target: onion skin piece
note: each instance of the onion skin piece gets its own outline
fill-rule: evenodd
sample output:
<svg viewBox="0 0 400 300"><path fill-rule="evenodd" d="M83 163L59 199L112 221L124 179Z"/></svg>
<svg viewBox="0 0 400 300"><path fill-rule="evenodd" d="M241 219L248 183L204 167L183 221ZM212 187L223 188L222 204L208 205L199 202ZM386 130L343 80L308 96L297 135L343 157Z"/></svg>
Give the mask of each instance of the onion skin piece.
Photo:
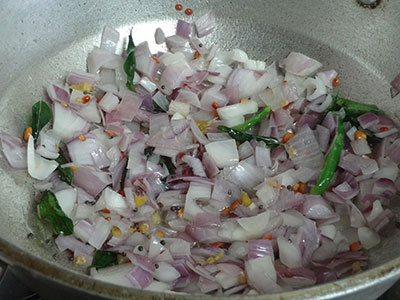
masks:
<svg viewBox="0 0 400 300"><path fill-rule="evenodd" d="M313 188L311 193L314 195L319 195L323 194L330 184L332 180L340 158L341 152L344 147L344 143L345 133L342 120L339 116L338 119L337 133L335 139L333 143L333 146L328 155L324 166L319 177L317 184Z"/></svg>

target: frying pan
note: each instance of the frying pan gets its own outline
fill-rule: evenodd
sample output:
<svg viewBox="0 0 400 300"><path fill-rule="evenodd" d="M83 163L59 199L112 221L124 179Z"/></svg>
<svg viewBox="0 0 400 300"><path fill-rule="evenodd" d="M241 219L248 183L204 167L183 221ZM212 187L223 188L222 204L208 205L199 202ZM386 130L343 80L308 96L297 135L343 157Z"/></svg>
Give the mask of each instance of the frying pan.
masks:
<svg viewBox="0 0 400 300"><path fill-rule="evenodd" d="M400 40L399 36L400 20L400 1L381 0L375 9L361 7L356 0L309 0L299 1L285 0L213 1L183 0L182 4L193 9L194 15L189 17L174 9L176 2L165 0L148 1L134 0L93 1L89 0L2 0L0 7L0 129L16 136L22 132L32 104L44 96L43 85L62 79L68 70L85 69L86 54L100 41L100 35L103 25L107 24L118 29L126 36L132 25L136 43L146 40L152 41L154 30L161 26L167 34L172 34L177 18L189 20L211 10L216 18L218 26L210 39L218 41L224 48L240 48L246 50L251 57L269 62L286 56L291 50L301 52L322 62L326 68L335 68L339 72L341 80L340 94L367 103L376 103L391 117L399 122L400 112L395 101L390 98L389 82L400 70ZM20 279L47 299L195 299L190 295L153 293L124 288L92 280L57 251L51 238L52 232L36 218L32 182L24 171L11 171L1 158L0 170L0 257ZM400 230L392 228L383 239L382 244L369 252L370 268L362 273L334 282L295 291L254 297L237 297L244 299L375 299L391 286L400 276ZM211 299L211 296L196 296L196 299ZM394 200L393 210L398 217L398 211ZM27 238L28 233L33 233L33 238ZM152 50L157 50L151 41Z"/></svg>

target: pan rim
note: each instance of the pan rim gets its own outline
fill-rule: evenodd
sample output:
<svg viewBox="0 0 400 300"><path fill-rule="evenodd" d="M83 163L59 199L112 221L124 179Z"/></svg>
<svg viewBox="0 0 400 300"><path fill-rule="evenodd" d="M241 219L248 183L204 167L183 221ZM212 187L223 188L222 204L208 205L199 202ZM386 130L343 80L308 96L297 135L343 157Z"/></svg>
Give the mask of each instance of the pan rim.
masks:
<svg viewBox="0 0 400 300"><path fill-rule="evenodd" d="M181 294L149 291L123 287L91 278L86 274L75 272L71 270L51 263L39 257L37 257L14 245L0 237L0 258L12 267L22 268L33 272L47 280L66 285L70 288L89 294L115 298L132 299L164 299L184 299L226 299L233 296L216 296L196 294ZM244 296L238 295L233 297L244 299L282 300L291 299L304 299L305 295L309 299L330 299L347 295L353 292L357 292L397 276L400 277L400 256L387 262L382 265L369 269L357 274L331 282L317 285L296 290L270 294L265 294L254 296Z"/></svg>

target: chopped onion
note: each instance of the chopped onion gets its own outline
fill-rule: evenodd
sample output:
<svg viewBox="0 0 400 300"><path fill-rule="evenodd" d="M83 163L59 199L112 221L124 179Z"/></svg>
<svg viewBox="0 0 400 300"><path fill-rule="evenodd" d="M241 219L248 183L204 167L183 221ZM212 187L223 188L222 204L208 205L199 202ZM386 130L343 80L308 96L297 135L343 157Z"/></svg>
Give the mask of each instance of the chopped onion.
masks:
<svg viewBox="0 0 400 300"><path fill-rule="evenodd" d="M62 102L66 103L66 104L70 102L70 95L69 91L55 84L51 84L53 85L49 85L46 89L48 95L52 101L57 102Z"/></svg>
<svg viewBox="0 0 400 300"><path fill-rule="evenodd" d="M85 72L79 71L73 71L69 73L66 79L66 82L70 85L74 85L86 83L94 84L99 80L99 76L97 74L93 74Z"/></svg>
<svg viewBox="0 0 400 300"><path fill-rule="evenodd" d="M67 144L67 147L72 161L78 165L96 165L100 168L108 167L111 164L106 155L107 149L99 140L89 135L84 140L76 139Z"/></svg>
<svg viewBox="0 0 400 300"><path fill-rule="evenodd" d="M249 260L245 262L245 267L248 283L257 290L262 293L278 292L283 289L276 283L277 275L273 263L273 259L269 256L265 256L263 257Z"/></svg>
<svg viewBox="0 0 400 300"><path fill-rule="evenodd" d="M356 205L352 204L351 205L351 209L350 222L351 226L355 228L359 228L364 226L366 225L366 221L365 218Z"/></svg>
<svg viewBox="0 0 400 300"><path fill-rule="evenodd" d="M118 106L117 110L117 114L122 120L127 121L132 121L135 116L138 112L141 105L144 99L140 97L134 93L126 90L122 96L122 99Z"/></svg>
<svg viewBox="0 0 400 300"><path fill-rule="evenodd" d="M211 33L213 30L215 26L215 20L213 16L209 12L198 19L194 22L196 29L198 37L203 37Z"/></svg>
<svg viewBox="0 0 400 300"><path fill-rule="evenodd" d="M218 114L221 119L226 121L227 126L233 126L238 125L244 121L240 121L242 119L237 119L239 122L234 122L236 123L229 122L229 120L234 119L238 117L242 117L245 115L257 112L258 108L258 106L256 102L251 100L248 101L223 107L217 109Z"/></svg>
<svg viewBox="0 0 400 300"><path fill-rule="evenodd" d="M380 243L380 238L378 234L369 228L367 227L362 227L358 228L358 236L361 243L364 248L368 250L374 247Z"/></svg>
<svg viewBox="0 0 400 300"><path fill-rule="evenodd" d="M322 65L322 64L315 60L300 53L296 52L291 52L288 56L287 58L282 61L282 64L287 72L297 75L302 76L307 76L311 75L317 71Z"/></svg>
<svg viewBox="0 0 400 300"><path fill-rule="evenodd" d="M220 91L222 86L216 84L210 88L205 90L202 95L201 100L201 108L207 111L213 111L214 109L213 105L217 105L219 107L223 107L227 105L228 104L228 100L226 96Z"/></svg>
<svg viewBox="0 0 400 300"><path fill-rule="evenodd" d="M321 196L317 195L306 195L302 210L304 215L309 218L312 219L327 219L333 217L334 213L331 207Z"/></svg>
<svg viewBox="0 0 400 300"><path fill-rule="evenodd" d="M233 264L223 263L217 265L218 270L220 271L215 277L216 281L225 289L228 289L239 284L239 275L242 271L243 270L239 267Z"/></svg>
<svg viewBox="0 0 400 300"><path fill-rule="evenodd" d="M93 233L91 237L89 238L88 243L97 249L101 248L108 237L109 235L111 230L112 224L109 222L104 218L100 216L96 218L94 225Z"/></svg>
<svg viewBox="0 0 400 300"><path fill-rule="evenodd" d="M112 53L116 53L117 46L119 39L119 32L112 28L106 25L105 27L104 25L101 41L101 48L106 50Z"/></svg>
<svg viewBox="0 0 400 300"><path fill-rule="evenodd" d="M58 203L63 211L67 216L67 217L72 218L73 212L77 199L77 192L76 190L72 188L67 188L69 189L62 190L55 193L56 198Z"/></svg>
<svg viewBox="0 0 400 300"><path fill-rule="evenodd" d="M155 32L155 40L157 44L161 44L164 43L166 38L164 33L162 29L161 28L157 28Z"/></svg>
<svg viewBox="0 0 400 300"><path fill-rule="evenodd" d="M155 278L160 281L165 282L170 282L174 281L180 277L181 275L174 267L167 263L160 262L158 265L159 267L155 270L154 275Z"/></svg>
<svg viewBox="0 0 400 300"><path fill-rule="evenodd" d="M238 224L247 232L245 234L247 238L246 239L258 238L264 233L267 231L270 225L270 215L268 211L263 213L262 213L252 217L242 218L241 218L237 220Z"/></svg>
<svg viewBox="0 0 400 300"><path fill-rule="evenodd" d="M186 155L182 157L182 161L187 163L192 168L194 176L206 177L206 174L202 164L200 160L197 158Z"/></svg>
<svg viewBox="0 0 400 300"><path fill-rule="evenodd" d="M182 37L178 35L172 35L174 36L167 37L165 42L166 42L167 47L172 51L170 52L177 52L177 49L185 48L187 43L187 39Z"/></svg>
<svg viewBox="0 0 400 300"><path fill-rule="evenodd" d="M182 20L178 20L176 30L176 34L181 37L189 40L192 32L192 27L194 26L190 23L186 22Z"/></svg>
<svg viewBox="0 0 400 300"><path fill-rule="evenodd" d="M307 91L307 99L310 100L315 100L324 95L326 95L327 91L325 86L323 82L317 78L316 79L310 78L308 78L304 83L305 86ZM322 112L323 111L329 107L332 101L332 98L329 94L322 103L318 106L314 104L310 108L314 111L318 112Z"/></svg>
<svg viewBox="0 0 400 300"><path fill-rule="evenodd" d="M29 135L27 150L27 162L28 172L30 176L34 178L39 180L43 180L49 177L51 173L53 173L58 166L59 165L56 161L50 160L45 159L35 153L34 142L32 135Z"/></svg>
<svg viewBox="0 0 400 300"><path fill-rule="evenodd" d="M381 195L389 198L393 198L396 194L397 191L395 185L393 181L387 178L379 178L374 184L372 190L372 194Z"/></svg>
<svg viewBox="0 0 400 300"><path fill-rule="evenodd" d="M279 251L279 257L281 262L288 267L291 268L301 267L302 265L301 252L299 247L284 238L278 236L277 240Z"/></svg>
<svg viewBox="0 0 400 300"><path fill-rule="evenodd" d="M250 143L251 142L247 141L241 144L240 144L238 148L239 156L242 159L246 159L250 157L255 154L255 151L253 147ZM266 164L268 164L268 157L264 157L264 156L261 152L265 149L269 150L268 148L262 147L258 147L262 149L264 149L260 151L259 150L258 156L256 155L256 160L257 166L261 166L258 164L262 163L263 165L264 161L263 159L267 158ZM230 136L224 133L223 137L224 137L222 140L230 139ZM257 154L257 149L256 147L256 152Z"/></svg>
<svg viewBox="0 0 400 300"><path fill-rule="evenodd" d="M373 174L374 178L386 178L391 180L394 181L396 180L399 173L399 170L396 163L395 163L388 158L383 158L378 161L379 166L379 170Z"/></svg>
<svg viewBox="0 0 400 300"><path fill-rule="evenodd" d="M111 53L107 50L95 47L89 54L87 59L88 71L93 74L94 74L102 67L106 67L110 69L115 69L121 66L123 62L123 60L121 56Z"/></svg>
<svg viewBox="0 0 400 300"><path fill-rule="evenodd" d="M53 128L54 133L60 137L62 141L67 142L71 140L75 136L79 133L83 133L87 132L88 124L85 120L78 116L72 111L64 107L60 104L54 102L54 116L53 125L52 130Z"/></svg>
<svg viewBox="0 0 400 300"><path fill-rule="evenodd" d="M5 133L1 132L0 137L1 145L3 153L9 164L12 168L18 169L22 169L27 168L27 151L25 146L20 139L9 135Z"/></svg>
<svg viewBox="0 0 400 300"><path fill-rule="evenodd" d="M103 198L107 208L111 210L117 210L115 211L124 210L128 208L128 207L126 202L124 198L118 193L109 188L106 188L103 192L99 200Z"/></svg>
<svg viewBox="0 0 400 300"><path fill-rule="evenodd" d="M359 191L358 187L353 187L347 182L343 182L332 189L333 192L343 199L348 200L349 200L356 196L359 192Z"/></svg>
<svg viewBox="0 0 400 300"><path fill-rule="evenodd" d="M135 266L132 270L125 275L128 280L132 283L133 287L138 288L145 288L149 286L153 280L153 276L148 272L144 270L140 267L139 266Z"/></svg>
<svg viewBox="0 0 400 300"><path fill-rule="evenodd" d="M367 140L360 138L362 139L355 140L351 142L351 146L353 150L353 152L357 155L366 155L371 153L371 150L367 141Z"/></svg>
<svg viewBox="0 0 400 300"><path fill-rule="evenodd" d="M74 225L74 235L78 238L84 242L88 242L93 233L94 228L93 228L92 224L85 220L80 220L79 222Z"/></svg>
<svg viewBox="0 0 400 300"><path fill-rule="evenodd" d="M358 117L357 119L359 122L362 128L367 129L372 126L379 124L379 122L380 122L378 117L375 113L369 112L366 113Z"/></svg>
<svg viewBox="0 0 400 300"><path fill-rule="evenodd" d="M132 271L132 264L121 264L123 265L119 265L96 270L95 268L91 268L91 276L95 279L105 282L119 285L132 288L132 284L131 282L126 276L131 269Z"/></svg>
<svg viewBox="0 0 400 300"><path fill-rule="evenodd" d="M231 139L229 140L219 141L208 143L205 147L206 151L215 162L219 168L222 168L232 166L239 162L239 156L235 140Z"/></svg>
<svg viewBox="0 0 400 300"><path fill-rule="evenodd" d="M203 184L194 182L192 182L187 193L186 197L184 214L186 218L191 220L195 218L195 216L199 213L203 213L204 211L197 205L196 200L201 199L209 199L211 195L211 186L207 184Z"/></svg>
<svg viewBox="0 0 400 300"><path fill-rule="evenodd" d="M180 90L178 95L176 99L178 101L185 102L183 103L188 103L194 106L199 107L201 106L199 99L197 95L191 91L185 89L181 89L183 90Z"/></svg>
<svg viewBox="0 0 400 300"><path fill-rule="evenodd" d="M318 72L316 75L328 88L332 88L332 83L334 78L336 78L338 74L337 71L333 70L329 70L329 71Z"/></svg>
<svg viewBox="0 0 400 300"><path fill-rule="evenodd" d="M392 98L400 92L400 74L398 74L391 82L391 86L394 91L394 93L392 93Z"/></svg>
<svg viewBox="0 0 400 300"><path fill-rule="evenodd" d="M324 163L324 158L320 149L320 147L313 133L309 127L306 125L299 130L293 138L288 141L285 145L290 158L296 166L301 167L306 167L316 169L321 169Z"/></svg>
<svg viewBox="0 0 400 300"><path fill-rule="evenodd" d="M175 63L167 65L161 77L159 82L159 86L162 92L169 94L175 89L179 87L182 82L189 76L191 76L194 74L194 70L190 66L185 60L181 59Z"/></svg>
<svg viewBox="0 0 400 300"><path fill-rule="evenodd" d="M207 177L211 178L215 176L219 173L219 170L215 162L210 156L208 153L204 153L202 163L207 176Z"/></svg>
<svg viewBox="0 0 400 300"><path fill-rule="evenodd" d="M79 166L74 172L73 180L73 184L81 188L94 197L98 195L105 187L111 183L111 179L107 173L103 172L87 167Z"/></svg>
<svg viewBox="0 0 400 300"><path fill-rule="evenodd" d="M395 217L390 209L399 189L400 140L395 122L388 117L369 112L358 116L359 127L366 131L369 140L355 138L357 127L350 122L344 122L347 138L328 190L321 195L303 194L303 184L309 189L319 182L330 149L334 146L339 117L344 118L349 111L342 108L336 114L330 110L334 99L331 91L339 73L333 70L316 73L321 66L319 62L300 53L292 52L279 65L253 59L242 49L223 50L218 44L209 44L199 38L210 34L215 26L215 18L209 13L190 23L179 19L175 34L166 38L162 28L156 28L155 37L156 44L166 43L163 52L151 53L148 42L139 43L134 50L136 63L132 91L125 87L128 77L125 71L126 50L120 55L119 32L105 25L99 46L92 49L87 58L88 73L79 71L68 72L65 85L50 84L46 91L53 104L53 124L40 130L36 144L28 128L23 136L27 142L0 132L0 140L4 157L13 168L27 168L31 177L42 181L34 183L36 191L52 191L65 215L73 222L74 235L56 237L55 242L60 251L70 250L83 268L91 265L97 251L111 251L122 265L90 270L92 278L127 287L161 292L204 293L215 295L256 295L300 288L334 280L349 274L357 266L365 268L367 257L351 245L358 241L366 251L380 244L380 234ZM283 143L272 150L254 139L241 143L217 128L221 125L232 127L252 120L267 105L273 112L244 133L275 138ZM63 176L68 167L73 171L72 184ZM392 83L392 96L400 91L397 78ZM382 139L372 148L370 136ZM60 153L65 157L65 162L58 164Z"/></svg>
<svg viewBox="0 0 400 300"><path fill-rule="evenodd" d="M239 98L244 98L253 96L258 94L267 88L270 83L272 79L272 75L266 72L260 78L255 71L244 69L236 69L231 72L226 84L226 87L238 86L239 92Z"/></svg>
<svg viewBox="0 0 400 300"><path fill-rule="evenodd" d="M224 175L226 179L234 183L239 187L249 191L262 182L264 178L263 172L253 163L247 160L244 160L235 166L231 168L224 168Z"/></svg>
<svg viewBox="0 0 400 300"><path fill-rule="evenodd" d="M107 92L102 98L100 102L99 101L99 106L106 112L110 112L116 109L119 103L119 98L111 93Z"/></svg>
<svg viewBox="0 0 400 300"><path fill-rule="evenodd" d="M248 242L248 252L247 250L248 255L248 259L253 259L255 258L267 256L267 255L272 257L274 254L272 241L263 239L261 240L252 240Z"/></svg>
<svg viewBox="0 0 400 300"><path fill-rule="evenodd" d="M329 129L321 125L317 125L316 129L317 133L318 142L320 146L320 148L322 152L326 152L328 149L330 137Z"/></svg>

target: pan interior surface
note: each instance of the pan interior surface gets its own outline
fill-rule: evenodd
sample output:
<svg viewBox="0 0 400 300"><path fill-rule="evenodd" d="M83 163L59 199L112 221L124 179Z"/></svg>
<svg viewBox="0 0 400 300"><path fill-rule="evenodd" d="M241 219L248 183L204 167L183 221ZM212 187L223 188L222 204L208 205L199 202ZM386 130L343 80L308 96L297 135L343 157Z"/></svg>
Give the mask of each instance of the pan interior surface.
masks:
<svg viewBox="0 0 400 300"><path fill-rule="evenodd" d="M121 31L121 36L126 37L132 25L135 44L148 40L152 51L163 50L154 43L154 30L161 26L168 35L174 34L176 19L181 18L191 21L210 9L214 14L218 25L214 32L206 41L209 45L215 40L225 49L239 48L245 50L251 58L264 60L269 64L284 57L291 51L301 52L320 61L325 70L336 69L339 73L341 84L339 90L340 95L367 103L374 103L398 122L400 113L390 96L388 83L400 68L395 59L399 57L400 39L395 40L395 23L400 7L398 3L382 1L381 6L372 11L362 8L352 1L341 3L339 8L331 1L312 0L295 6L292 1L252 1L246 4L242 1L190 1L195 16L189 17L174 10L175 3L167 1L152 1L148 3L137 1L90 2L76 1L44 1L46 7L36 8L33 1L22 8L17 8L19 1L8 1L0 15L9 18L6 13L18 10L18 18L15 22L0 29L0 37L12 36L9 45L1 45L0 53L5 53L0 80L0 130L15 135L21 135L25 124L29 119L32 104L45 97L45 85L55 82L61 84L69 70L86 70L86 57L93 47L99 44L103 25L108 24ZM59 253L54 244L51 230L37 218L35 201L37 197L32 186L34 181L28 178L26 171L12 171L2 158L0 164L0 237L35 256L54 264L80 272L65 256ZM381 245L369 252L371 269L398 257L400 253L400 231L391 226L384 235ZM26 237L31 231L34 235L33 240ZM399 212L394 203L393 209L397 217ZM42 16L38 20L35 15Z"/></svg>

